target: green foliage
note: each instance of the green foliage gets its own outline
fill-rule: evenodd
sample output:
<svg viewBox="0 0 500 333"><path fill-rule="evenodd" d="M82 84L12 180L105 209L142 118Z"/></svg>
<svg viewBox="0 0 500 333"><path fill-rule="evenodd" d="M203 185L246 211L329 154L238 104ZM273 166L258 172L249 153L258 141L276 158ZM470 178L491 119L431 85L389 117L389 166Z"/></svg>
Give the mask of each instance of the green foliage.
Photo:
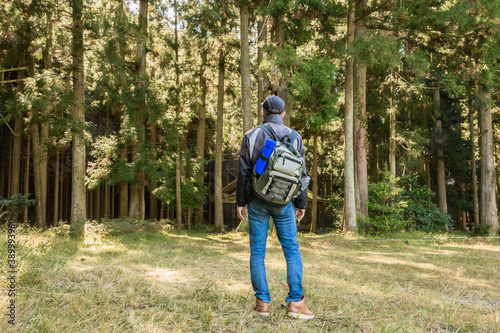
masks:
<svg viewBox="0 0 500 333"><path fill-rule="evenodd" d="M479 224L476 228L473 233L475 236L479 236L484 237L490 236L491 225L481 224Z"/></svg>
<svg viewBox="0 0 500 333"><path fill-rule="evenodd" d="M326 198L326 205L325 210L320 214L325 214L333 220L333 224L336 229L341 229L342 225L343 214L343 210L344 198L343 191L338 191L340 192L335 192L330 196Z"/></svg>
<svg viewBox="0 0 500 333"><path fill-rule="evenodd" d="M451 217L447 214L442 213L429 199L436 194L430 190L425 186L419 186L417 180L416 176L393 177L386 169L383 174L382 181L375 183L369 185L369 216L365 221L361 221L361 227L368 233L392 232L394 231L417 230L427 232L436 232L445 230L446 225L451 222Z"/></svg>
<svg viewBox="0 0 500 333"><path fill-rule="evenodd" d="M27 195L16 194L9 199L3 198L0 197L0 212L4 211L0 215L1 218L5 214L8 219L12 218L17 219L21 212L27 207L34 206L37 200L33 199L29 199L29 194Z"/></svg>
<svg viewBox="0 0 500 333"><path fill-rule="evenodd" d="M325 124L329 124L338 111L336 105L339 95L335 93L333 89L336 83L337 74L337 70L334 64L326 57L313 57L302 60L295 74L291 79L289 84L289 88L295 100L298 105L297 109L301 110L301 114L306 118L306 126L314 133L319 133Z"/></svg>
<svg viewBox="0 0 500 333"><path fill-rule="evenodd" d="M366 38L360 39L356 38L353 44L352 55L356 56L356 59L368 66L375 65L381 66L385 68L390 67L394 68L398 66L401 61L402 54L399 51L401 48L400 42L396 40L392 37L385 34L376 34L372 35L368 35Z"/></svg>

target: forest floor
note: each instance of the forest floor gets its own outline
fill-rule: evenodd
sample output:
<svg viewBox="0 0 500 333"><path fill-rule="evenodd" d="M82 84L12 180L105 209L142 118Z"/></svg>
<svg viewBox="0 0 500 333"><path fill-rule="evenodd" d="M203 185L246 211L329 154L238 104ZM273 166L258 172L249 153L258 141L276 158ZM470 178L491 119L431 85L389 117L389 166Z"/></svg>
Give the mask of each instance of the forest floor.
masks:
<svg viewBox="0 0 500 333"><path fill-rule="evenodd" d="M270 317L256 317L251 309L255 299L250 282L248 233L240 232L217 234L195 231L167 229L153 233L140 232L120 235L108 235L95 226L88 226L85 240L77 241L59 233L58 229L41 232L20 228L17 232L16 256L20 262L16 278L16 329L12 328L6 315L9 298L7 294L7 260L6 230L2 229L0 238L2 271L0 302L0 332L280 332L500 332L500 238L445 238L441 236L430 236L430 240L408 238L401 240L356 239L331 233L298 235L304 266L304 290L308 307L315 312L315 319L307 321L289 319L281 305L287 295L286 264L277 238L269 236L266 262L269 287L273 298Z"/></svg>

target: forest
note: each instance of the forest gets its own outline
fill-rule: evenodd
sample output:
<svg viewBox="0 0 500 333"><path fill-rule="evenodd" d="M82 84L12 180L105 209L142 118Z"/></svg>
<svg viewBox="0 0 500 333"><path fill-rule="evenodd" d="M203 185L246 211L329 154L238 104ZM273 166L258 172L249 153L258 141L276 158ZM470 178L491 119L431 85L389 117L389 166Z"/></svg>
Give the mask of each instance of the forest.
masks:
<svg viewBox="0 0 500 333"><path fill-rule="evenodd" d="M307 170L310 177L309 201L302 227L313 233L329 229L374 234L415 230L427 232L468 231L491 236L499 231L500 111L500 1L496 0L172 0L11 0L0 3L0 212L2 219L13 218L40 229L67 223L72 234L81 237L87 220L167 221L177 228L199 228L221 232L236 228L234 192L240 145L244 133L261 123L261 104L267 96L278 95L286 102L285 124L301 133L306 149Z"/></svg>

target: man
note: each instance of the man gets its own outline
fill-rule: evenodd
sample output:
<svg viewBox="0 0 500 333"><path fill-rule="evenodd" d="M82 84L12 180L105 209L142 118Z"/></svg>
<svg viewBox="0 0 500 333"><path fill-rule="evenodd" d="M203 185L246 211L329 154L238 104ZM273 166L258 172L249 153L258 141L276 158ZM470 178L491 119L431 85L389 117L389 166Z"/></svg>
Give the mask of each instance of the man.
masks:
<svg viewBox="0 0 500 333"><path fill-rule="evenodd" d="M303 319L312 319L315 315L306 307L302 287L302 273L303 267L298 243L296 237L297 229L295 217L300 221L304 217L305 209L307 205L307 187L294 199L284 206L277 206L265 201L255 193L252 183L252 173L266 139L270 138L268 134L260 128L256 127L245 134L241 145L238 176L237 181L237 213L239 218L243 220L248 210L250 246L251 253L250 262L251 280L257 303L252 307L258 315L269 316L271 299L267 283L265 268L265 255L270 216L272 216L279 240L282 246L287 263L287 280L289 291L286 301L288 305L288 316ZM264 125L272 128L278 139L291 134L291 129L284 125L285 107L284 101L279 96L270 96L262 104L261 114L264 120ZM305 152L302 139L299 134L293 144L305 161ZM305 164L304 166L302 177L307 178Z"/></svg>

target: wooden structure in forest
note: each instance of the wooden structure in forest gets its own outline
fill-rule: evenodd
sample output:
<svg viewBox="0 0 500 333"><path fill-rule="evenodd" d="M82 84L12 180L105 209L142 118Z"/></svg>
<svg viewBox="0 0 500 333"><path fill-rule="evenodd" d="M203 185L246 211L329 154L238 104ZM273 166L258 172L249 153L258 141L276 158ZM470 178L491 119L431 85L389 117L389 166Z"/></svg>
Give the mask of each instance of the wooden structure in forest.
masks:
<svg viewBox="0 0 500 333"><path fill-rule="evenodd" d="M4 84L11 83L17 83L22 82L26 80L26 77L20 78L19 78L17 73L16 74L16 79L4 80L4 76L6 72L19 72L19 71L23 70L23 71L27 69L27 67L17 67L19 68L0 69L0 83Z"/></svg>

